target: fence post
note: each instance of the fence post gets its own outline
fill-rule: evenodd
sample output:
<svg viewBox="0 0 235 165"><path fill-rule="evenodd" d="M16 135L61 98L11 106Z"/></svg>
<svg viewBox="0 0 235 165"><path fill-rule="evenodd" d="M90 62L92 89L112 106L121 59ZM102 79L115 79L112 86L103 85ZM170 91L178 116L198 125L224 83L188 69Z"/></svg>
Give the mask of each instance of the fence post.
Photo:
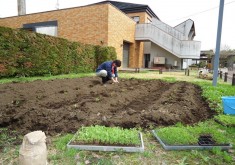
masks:
<svg viewBox="0 0 235 165"><path fill-rule="evenodd" d="M225 72L224 81L225 82L227 82L227 78L228 72Z"/></svg>
<svg viewBox="0 0 235 165"><path fill-rule="evenodd" d="M222 79L222 73L224 72L220 71L219 75L220 73L220 79Z"/></svg>
<svg viewBox="0 0 235 165"><path fill-rule="evenodd" d="M233 74L232 81L232 86L235 86L235 74Z"/></svg>
<svg viewBox="0 0 235 165"><path fill-rule="evenodd" d="M189 76L189 74L190 70L188 68L187 76Z"/></svg>
<svg viewBox="0 0 235 165"><path fill-rule="evenodd" d="M185 76L187 72L187 69L185 69Z"/></svg>
<svg viewBox="0 0 235 165"><path fill-rule="evenodd" d="M162 68L159 69L159 74L162 74Z"/></svg>

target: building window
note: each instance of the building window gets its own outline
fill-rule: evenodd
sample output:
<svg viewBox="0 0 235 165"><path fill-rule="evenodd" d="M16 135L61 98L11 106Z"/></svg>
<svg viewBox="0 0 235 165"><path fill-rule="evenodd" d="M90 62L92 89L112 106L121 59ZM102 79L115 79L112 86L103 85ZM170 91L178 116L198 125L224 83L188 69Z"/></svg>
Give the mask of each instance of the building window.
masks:
<svg viewBox="0 0 235 165"><path fill-rule="evenodd" d="M58 26L57 21L49 21L47 22L40 22L36 23L26 24L23 25L23 29L29 30L30 28L30 31L34 31L38 33L44 34L52 36L57 36L57 28Z"/></svg>
<svg viewBox="0 0 235 165"><path fill-rule="evenodd" d="M35 27L35 31L38 33L44 34L52 36L57 36L57 26L38 26L40 27Z"/></svg>
<svg viewBox="0 0 235 165"><path fill-rule="evenodd" d="M137 23L139 23L140 19L140 17L139 16L135 16L131 18Z"/></svg>

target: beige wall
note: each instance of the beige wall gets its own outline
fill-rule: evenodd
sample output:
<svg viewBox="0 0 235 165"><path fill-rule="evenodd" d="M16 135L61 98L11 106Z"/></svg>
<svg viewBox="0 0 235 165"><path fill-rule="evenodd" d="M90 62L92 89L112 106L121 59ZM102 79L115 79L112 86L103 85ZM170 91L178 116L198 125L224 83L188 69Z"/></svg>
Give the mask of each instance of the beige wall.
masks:
<svg viewBox="0 0 235 165"><path fill-rule="evenodd" d="M151 16L149 15L145 12L141 12L137 13L128 13L127 15L130 17L139 16L140 18L140 22L138 23L149 23L147 22L149 18L149 20L151 20Z"/></svg>
<svg viewBox="0 0 235 165"><path fill-rule="evenodd" d="M22 28L24 24L29 23L33 23L51 21L58 21L58 37L65 38L72 41L78 41L83 43L96 44L100 44L101 39L106 45L108 38L107 34L108 26L107 22L108 14L108 5L95 5L93 6L81 7L47 12L32 14L22 16L18 16L0 19L0 26L4 26L14 28Z"/></svg>
<svg viewBox="0 0 235 165"><path fill-rule="evenodd" d="M144 59L144 42L139 42L139 41L135 43L138 45L138 52L136 52L136 56L138 56L138 58L134 58L135 60L134 68L135 67L143 67L144 63L143 61ZM131 18L135 16L139 16L140 18L139 24L140 23L148 23L148 20L151 20L151 16L145 12L141 12L137 13L128 13L127 15Z"/></svg>
<svg viewBox="0 0 235 165"><path fill-rule="evenodd" d="M133 49L135 52L133 55L133 56L130 57L130 59L132 62L130 68L138 68L143 67L142 62L143 64L143 42L138 41L134 41L136 42L132 45Z"/></svg>
<svg viewBox="0 0 235 165"><path fill-rule="evenodd" d="M123 43L124 41L130 43L130 45L133 45L135 41L134 39L135 29L135 25L136 25L135 21L130 18L122 12L121 11L116 9L114 6L110 5L109 8L108 24L109 22L108 31L108 45L115 47L117 52L118 58L118 59L123 60ZM129 58L129 67L132 67L134 64L134 62L132 58L130 58L130 57L134 57L134 55L136 52L133 46L130 46Z"/></svg>

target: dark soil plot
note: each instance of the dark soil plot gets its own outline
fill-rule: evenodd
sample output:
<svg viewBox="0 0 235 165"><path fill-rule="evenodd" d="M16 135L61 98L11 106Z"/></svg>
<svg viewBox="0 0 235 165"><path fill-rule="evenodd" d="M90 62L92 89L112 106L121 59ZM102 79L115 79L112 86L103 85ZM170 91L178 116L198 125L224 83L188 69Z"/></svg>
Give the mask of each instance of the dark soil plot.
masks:
<svg viewBox="0 0 235 165"><path fill-rule="evenodd" d="M139 127L146 128L150 126L168 125L172 125L178 122L186 124L191 124L212 117L213 113L209 108L207 103L201 98L201 89L197 86L193 84L185 82L170 83L159 80L152 80L122 79L119 84L107 84L107 86L102 86L99 77L87 77L89 78L66 79L60 79L48 81L36 81L28 83L22 83L0 84L0 127L7 127L12 130L16 130L23 134L27 133L34 130L41 130L51 135L58 133L63 133L76 132L79 127L93 125L118 126L126 128Z"/></svg>

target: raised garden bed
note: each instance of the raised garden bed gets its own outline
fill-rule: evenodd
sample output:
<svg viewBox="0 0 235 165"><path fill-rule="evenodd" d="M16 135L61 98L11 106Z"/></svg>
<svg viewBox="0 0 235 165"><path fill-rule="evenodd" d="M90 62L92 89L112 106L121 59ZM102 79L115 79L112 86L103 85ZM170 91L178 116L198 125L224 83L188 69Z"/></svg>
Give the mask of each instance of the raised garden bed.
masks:
<svg viewBox="0 0 235 165"><path fill-rule="evenodd" d="M230 144L216 144L214 140L212 140L211 136L207 137L208 136L203 136L199 137L198 142L198 144L192 145L188 144L182 145L169 145L164 142L163 141L157 134L157 131L153 130L152 131L152 132L155 137L159 142L165 150L193 150L197 149L200 150L209 149L213 149L214 147L218 147L222 149L220 150L228 150L232 148L232 145Z"/></svg>
<svg viewBox="0 0 235 165"><path fill-rule="evenodd" d="M134 129L130 130L124 129L122 129L118 127L111 127L97 126L94 126L90 127L83 127L79 130L77 132L69 142L67 145L68 148L73 148L81 150L100 151L114 151L133 152L143 152L144 150L144 145L142 135L141 133Z"/></svg>
<svg viewBox="0 0 235 165"><path fill-rule="evenodd" d="M152 130L152 132L154 136L159 142L163 147L164 149L169 150L184 150L203 149L211 149L215 147L218 147L222 149L220 150L227 150L231 148L232 148L232 146L228 141L226 137L226 132L220 131L219 127L212 125L208 122L209 123L200 123L194 126L188 126L178 125L165 128L155 129L157 130Z"/></svg>

